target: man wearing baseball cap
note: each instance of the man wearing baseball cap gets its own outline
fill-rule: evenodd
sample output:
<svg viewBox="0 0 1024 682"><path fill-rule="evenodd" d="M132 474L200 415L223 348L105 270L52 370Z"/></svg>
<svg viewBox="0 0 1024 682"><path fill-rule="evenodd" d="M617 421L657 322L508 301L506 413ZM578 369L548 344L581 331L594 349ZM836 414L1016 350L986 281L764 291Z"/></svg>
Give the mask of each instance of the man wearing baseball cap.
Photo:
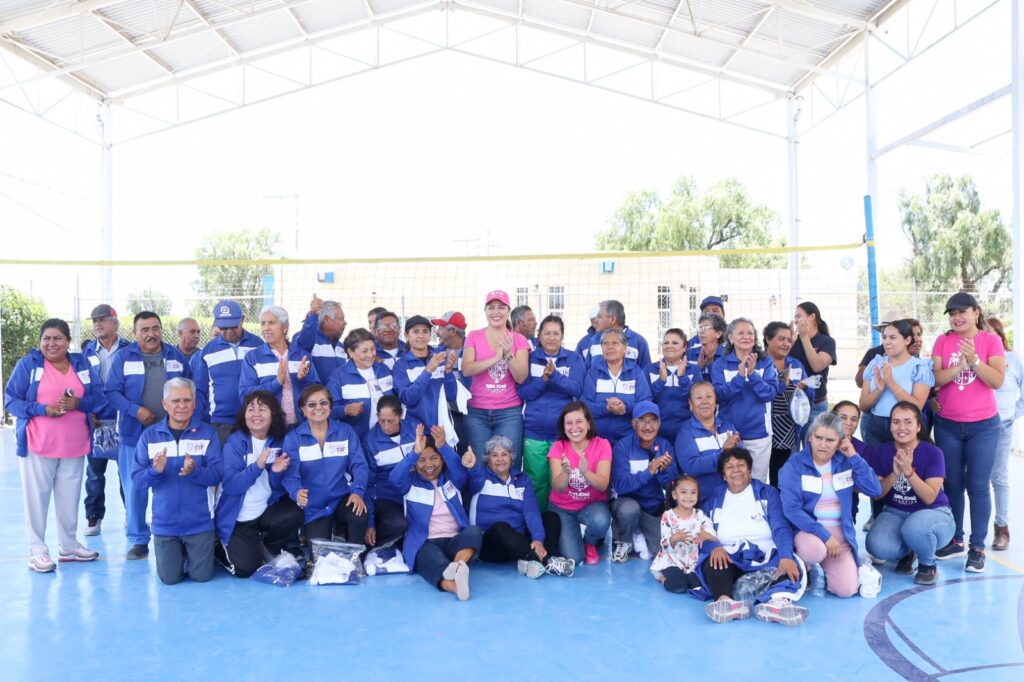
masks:
<svg viewBox="0 0 1024 682"><path fill-rule="evenodd" d="M192 367L196 390L196 415L199 419L210 423L218 433L222 445L231 432L240 403L239 396L239 380L243 361L247 353L263 344L262 339L244 330L243 325L243 310L238 302L231 300L221 300L213 306L214 323L221 331L220 335L212 340L198 353L193 357Z"/></svg>
<svg viewBox="0 0 1024 682"><path fill-rule="evenodd" d="M455 376L457 384L457 390L456 399L448 401L456 433L459 438L458 453L463 454L469 442L465 429L464 419L468 411L468 402L471 397L470 389L471 379L464 376L461 371L462 356L466 333L467 323L463 314L456 311L449 311L439 317L431 320L436 329L437 336L441 346L450 354L454 354L454 366L452 372Z"/></svg>
<svg viewBox="0 0 1024 682"><path fill-rule="evenodd" d="M618 441L613 447L611 480L618 497L611 503L613 519L613 547L611 557L612 562L626 563L642 537L648 551L640 553L643 559L660 548L661 537L660 522L665 503L664 491L671 482L674 447L667 441L658 435L661 423L659 405L650 401L641 401L634 406L632 423L633 433Z"/></svg>
<svg viewBox="0 0 1024 682"><path fill-rule="evenodd" d="M116 428L117 411L105 399L100 391L99 405L92 415L93 427L93 448L87 460L84 506L88 524L84 534L89 537L101 533L101 522L105 515L105 474L109 460L116 460L118 455L118 438ZM82 352L99 375L102 383L106 381L114 354L131 342L118 335L119 323L116 310L108 304L100 304L93 309L90 315L93 325L94 338L84 344Z"/></svg>

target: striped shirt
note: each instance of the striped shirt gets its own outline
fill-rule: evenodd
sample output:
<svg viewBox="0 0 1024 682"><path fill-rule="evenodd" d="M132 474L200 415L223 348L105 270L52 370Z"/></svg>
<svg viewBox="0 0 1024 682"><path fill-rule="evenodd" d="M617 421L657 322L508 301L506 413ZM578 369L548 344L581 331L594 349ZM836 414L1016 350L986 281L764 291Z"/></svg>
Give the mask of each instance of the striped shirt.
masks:
<svg viewBox="0 0 1024 682"><path fill-rule="evenodd" d="M816 518L821 525L827 528L841 526L841 506L832 483L832 466L829 462L821 466L816 465L822 480L822 491L814 510Z"/></svg>

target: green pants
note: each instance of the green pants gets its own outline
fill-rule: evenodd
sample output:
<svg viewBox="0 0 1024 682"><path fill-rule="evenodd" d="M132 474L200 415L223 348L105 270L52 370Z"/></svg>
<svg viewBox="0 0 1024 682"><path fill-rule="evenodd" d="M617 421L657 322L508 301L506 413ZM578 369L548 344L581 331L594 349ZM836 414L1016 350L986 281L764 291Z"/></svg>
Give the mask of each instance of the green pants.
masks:
<svg viewBox="0 0 1024 682"><path fill-rule="evenodd" d="M530 479L542 513L547 511L551 486L550 470L547 457L553 442L536 440L525 438L523 442L523 465L524 471Z"/></svg>

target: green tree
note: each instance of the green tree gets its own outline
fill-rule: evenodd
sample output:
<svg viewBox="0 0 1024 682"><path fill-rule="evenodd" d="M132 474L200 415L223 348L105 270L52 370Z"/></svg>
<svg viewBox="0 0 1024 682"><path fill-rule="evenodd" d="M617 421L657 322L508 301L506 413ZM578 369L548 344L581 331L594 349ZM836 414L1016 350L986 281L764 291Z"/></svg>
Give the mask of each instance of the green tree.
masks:
<svg viewBox="0 0 1024 682"><path fill-rule="evenodd" d="M755 204L743 184L734 178L718 181L701 194L694 178L682 177L676 181L668 197L664 199L651 189L630 193L611 219L609 228L597 234L596 244L599 249L631 251L679 251L785 247L785 239L779 234L778 217L768 206ZM728 254L721 257L721 266L729 268L763 268L785 267L785 254L757 254Z"/></svg>
<svg viewBox="0 0 1024 682"><path fill-rule="evenodd" d="M946 174L936 174L927 180L923 197L903 189L898 196L902 228L912 247L911 275L922 290L944 292L962 290L995 292L1008 285L1011 272L1011 238L997 210L983 209L974 181L970 176L952 177Z"/></svg>
<svg viewBox="0 0 1024 682"><path fill-rule="evenodd" d="M29 350L38 347L40 327L49 317L48 311L40 299L28 295L13 287L4 286L0 288L0 355L2 359L3 385L8 381L15 365Z"/></svg>
<svg viewBox="0 0 1024 682"><path fill-rule="evenodd" d="M263 304L263 276L271 272L271 266L251 263L221 264L215 262L198 265L199 279L194 285L198 294L205 299L196 303L192 313L197 316L209 316L211 307L217 298L235 298L242 307L246 318L255 320ZM201 261L248 261L281 257L277 245L279 238L278 233L267 228L215 233L206 237L196 251L196 257Z"/></svg>
<svg viewBox="0 0 1024 682"><path fill-rule="evenodd" d="M162 317L166 316L171 312L172 304L170 297L163 293L152 289L146 289L142 291L130 294L127 300L126 309L131 317L138 313L144 311L151 311Z"/></svg>

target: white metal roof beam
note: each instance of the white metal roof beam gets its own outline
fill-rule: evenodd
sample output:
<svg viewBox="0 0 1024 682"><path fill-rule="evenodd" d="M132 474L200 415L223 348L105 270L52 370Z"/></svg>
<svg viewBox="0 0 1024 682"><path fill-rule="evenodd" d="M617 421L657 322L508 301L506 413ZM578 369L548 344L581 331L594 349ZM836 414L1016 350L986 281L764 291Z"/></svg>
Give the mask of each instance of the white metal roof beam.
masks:
<svg viewBox="0 0 1024 682"><path fill-rule="evenodd" d="M723 63L721 68L728 68L729 66L740 53L741 49L747 45L754 36L761 28L774 11L775 6L770 6L763 10L763 15L751 29L741 43Z"/></svg>
<svg viewBox="0 0 1024 682"><path fill-rule="evenodd" d="M12 19L0 23L0 35L29 29L72 16L89 13L125 1L123 0L82 0L78 2L68 2L47 8L41 11Z"/></svg>
<svg viewBox="0 0 1024 682"><path fill-rule="evenodd" d="M231 53L237 57L240 54L236 48L210 20L206 15L202 13L192 0L183 0L190 8L201 20L205 26L209 28L219 41L226 46ZM164 40L164 44L169 41Z"/></svg>
<svg viewBox="0 0 1024 682"><path fill-rule="evenodd" d="M8 38L0 39L0 48L6 50L20 58L25 60L48 71L52 70L54 66L52 62L36 53L31 47ZM72 74L68 74L63 77L70 86L96 100L101 102L105 97L105 93L94 85ZM2 86L0 91L11 87L22 87L25 82Z"/></svg>
<svg viewBox="0 0 1024 682"><path fill-rule="evenodd" d="M685 3L689 8L689 0L679 0L676 7L660 37L657 44L655 46L655 51L660 52L665 39L669 32L669 29L678 16L684 4ZM691 11L691 21L695 27L692 15L692 9Z"/></svg>
<svg viewBox="0 0 1024 682"><path fill-rule="evenodd" d="M124 41L133 47L137 47L135 43L131 39L124 31L121 25L113 21L96 11L92 13L94 17L108 27ZM167 66L147 52L143 51L142 55L167 74L171 74L174 72Z"/></svg>
<svg viewBox="0 0 1024 682"><path fill-rule="evenodd" d="M293 8L287 6L282 0L282 5L286 10L289 16L304 38L308 36L308 32L298 18Z"/></svg>
<svg viewBox="0 0 1024 682"><path fill-rule="evenodd" d="M853 17L832 11L819 8L806 0L765 0L772 5L837 26L853 28L862 30L868 28L868 21L857 17Z"/></svg>

